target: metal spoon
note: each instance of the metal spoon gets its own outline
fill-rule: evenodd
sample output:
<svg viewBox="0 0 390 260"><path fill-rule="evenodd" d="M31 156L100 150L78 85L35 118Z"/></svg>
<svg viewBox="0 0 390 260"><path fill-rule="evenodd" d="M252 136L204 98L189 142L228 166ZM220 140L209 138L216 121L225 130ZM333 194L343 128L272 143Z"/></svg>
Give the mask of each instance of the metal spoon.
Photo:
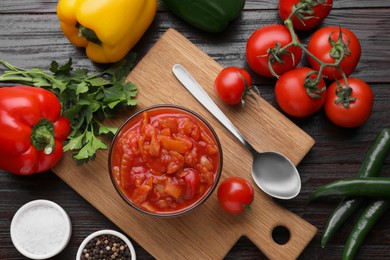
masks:
<svg viewBox="0 0 390 260"><path fill-rule="evenodd" d="M207 93L187 71L180 64L175 64L172 69L174 74L177 78L196 99L207 109L242 143L253 156L252 176L256 184L266 193L274 198L283 199L291 199L299 194L301 187L301 182L299 174L296 168L288 158L283 155L276 152L269 152L259 153L247 142L243 136L226 116L208 95Z"/></svg>

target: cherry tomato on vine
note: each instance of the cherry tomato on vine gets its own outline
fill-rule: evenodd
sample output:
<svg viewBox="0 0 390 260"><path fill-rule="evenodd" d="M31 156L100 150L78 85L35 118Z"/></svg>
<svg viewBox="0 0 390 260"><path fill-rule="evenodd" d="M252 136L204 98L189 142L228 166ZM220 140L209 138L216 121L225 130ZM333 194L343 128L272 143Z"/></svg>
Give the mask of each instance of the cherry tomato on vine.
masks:
<svg viewBox="0 0 390 260"><path fill-rule="evenodd" d="M219 202L223 209L228 212L233 214L237 214L243 212L252 202L254 198L254 192L252 187L250 183L246 180L242 178L238 177L229 177L224 180L220 185L217 193Z"/></svg>
<svg viewBox="0 0 390 260"><path fill-rule="evenodd" d="M330 121L339 126L347 128L351 128L359 126L366 122L370 116L372 111L374 99L370 86L360 79L354 78L347 78L349 88L346 88L344 80L336 81L329 86L327 93L327 98L325 104L325 112Z"/></svg>
<svg viewBox="0 0 390 260"><path fill-rule="evenodd" d="M292 19L293 28L297 30L309 30L320 24L329 14L332 8L333 0L312 1L292 0L279 0L279 14L284 22L290 15L292 13L293 7L297 8L298 10Z"/></svg>
<svg viewBox="0 0 390 260"><path fill-rule="evenodd" d="M311 68L301 67L285 73L277 80L275 87L275 97L278 104L283 111L292 116L301 118L306 117L315 113L324 105L326 97L326 85L324 80L321 77L317 85L314 81L318 75Z"/></svg>
<svg viewBox="0 0 390 260"><path fill-rule="evenodd" d="M359 41L355 34L346 28L331 26L321 28L314 33L309 41L307 49L322 62L333 64L338 60L342 59L339 66L342 71L348 76L354 71L360 59L361 53L361 46ZM342 74L334 67L325 67L322 72L323 76L331 80L334 79L338 79L342 78ZM312 69L319 70L320 65L313 57L307 56ZM342 55L343 51L345 55Z"/></svg>
<svg viewBox="0 0 390 260"><path fill-rule="evenodd" d="M252 80L250 74L245 70L241 68L235 67L226 67L218 74L214 82L214 88L217 95L221 100L227 104L231 105L238 104L242 103L246 92L252 84Z"/></svg>
<svg viewBox="0 0 390 260"><path fill-rule="evenodd" d="M246 47L246 59L248 64L251 68L253 70L260 75L266 77L275 77L271 71L269 65L269 58L272 65L273 70L277 75L281 75L285 72L294 69L301 60L302 52L301 48L292 45L282 52L280 49L288 44L292 42L291 34L285 26L281 25L269 25L258 29L248 39Z"/></svg>

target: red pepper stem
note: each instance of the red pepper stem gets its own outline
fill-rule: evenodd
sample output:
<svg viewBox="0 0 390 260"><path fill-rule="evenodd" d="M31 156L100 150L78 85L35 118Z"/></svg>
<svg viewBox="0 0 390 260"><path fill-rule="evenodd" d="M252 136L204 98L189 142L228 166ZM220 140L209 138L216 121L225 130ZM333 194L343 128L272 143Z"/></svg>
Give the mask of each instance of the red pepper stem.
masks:
<svg viewBox="0 0 390 260"><path fill-rule="evenodd" d="M46 154L50 154L55 150L56 142L55 144L54 133L54 124L43 117L33 128L32 130L31 139L33 146L38 150L44 150L45 155Z"/></svg>

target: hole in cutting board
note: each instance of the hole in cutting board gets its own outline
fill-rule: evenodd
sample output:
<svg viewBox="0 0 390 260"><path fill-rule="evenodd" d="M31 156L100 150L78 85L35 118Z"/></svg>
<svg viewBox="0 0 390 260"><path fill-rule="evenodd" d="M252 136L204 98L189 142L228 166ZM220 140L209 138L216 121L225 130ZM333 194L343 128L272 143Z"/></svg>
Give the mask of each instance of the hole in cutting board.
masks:
<svg viewBox="0 0 390 260"><path fill-rule="evenodd" d="M285 244L290 240L290 232L286 227L282 226L277 226L273 229L272 233L272 237L275 242L280 245L284 245Z"/></svg>

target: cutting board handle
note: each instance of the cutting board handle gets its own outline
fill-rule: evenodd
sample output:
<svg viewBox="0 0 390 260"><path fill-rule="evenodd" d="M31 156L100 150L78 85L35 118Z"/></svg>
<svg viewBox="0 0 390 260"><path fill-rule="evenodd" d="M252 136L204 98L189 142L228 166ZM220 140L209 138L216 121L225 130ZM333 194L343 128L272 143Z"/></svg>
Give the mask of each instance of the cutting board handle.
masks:
<svg viewBox="0 0 390 260"><path fill-rule="evenodd" d="M281 207L271 199L269 200L264 200L272 204L272 207L274 211L274 215L270 217L257 210L251 214L254 214L256 218L264 218L260 225L252 223L246 226L247 233L245 234L250 240L254 242L265 255L271 259L296 259L300 255L302 251L313 238L317 231L316 227L313 226L300 218L291 212ZM271 206L264 205L260 208L267 208Z"/></svg>

